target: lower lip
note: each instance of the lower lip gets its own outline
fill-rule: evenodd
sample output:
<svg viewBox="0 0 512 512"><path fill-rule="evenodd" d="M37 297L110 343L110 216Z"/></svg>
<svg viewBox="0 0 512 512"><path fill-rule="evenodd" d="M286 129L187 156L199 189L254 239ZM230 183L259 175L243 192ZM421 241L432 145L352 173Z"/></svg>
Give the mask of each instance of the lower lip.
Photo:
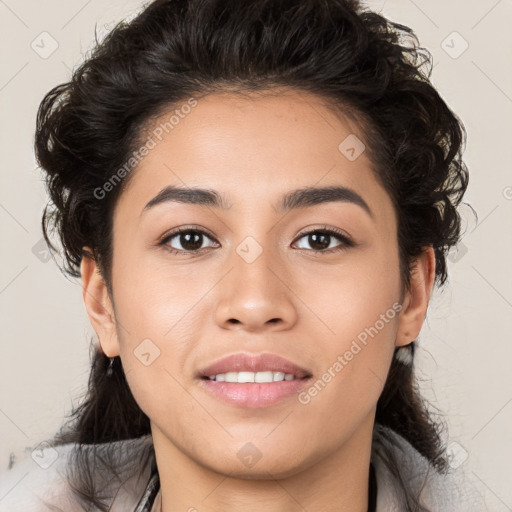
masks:
<svg viewBox="0 0 512 512"><path fill-rule="evenodd" d="M270 406L282 400L298 393L304 388L311 379L309 378L305 378L286 381L280 381L269 383L238 383L220 382L208 379L201 379L201 384L211 393L216 397L226 402L240 407L251 408L261 408Z"/></svg>

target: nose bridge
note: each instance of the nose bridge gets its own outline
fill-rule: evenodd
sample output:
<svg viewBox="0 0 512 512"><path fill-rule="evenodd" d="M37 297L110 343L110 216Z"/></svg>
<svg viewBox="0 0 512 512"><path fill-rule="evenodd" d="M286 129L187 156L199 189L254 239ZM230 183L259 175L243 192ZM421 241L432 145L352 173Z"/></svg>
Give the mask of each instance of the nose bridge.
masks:
<svg viewBox="0 0 512 512"><path fill-rule="evenodd" d="M250 235L244 238L239 244L235 246L233 252L230 256L230 266L233 266L233 279L242 286L242 290L255 297L253 299L264 299L267 294L274 295L276 291L283 286L277 276L280 267L278 251L276 247L271 246L272 242L272 236L266 237L265 241L259 241L254 236ZM271 297L266 297L266 301Z"/></svg>
<svg viewBox="0 0 512 512"><path fill-rule="evenodd" d="M249 235L242 239L238 244L234 245L227 264L231 270L224 281L218 298L216 315L219 325L238 323L244 324L246 328L253 330L263 327L267 323L276 323L289 325L295 318L294 306L285 283L287 278L283 275L283 267L280 263L278 248L267 246L271 243L272 236L265 237L266 242L260 243L255 236Z"/></svg>
<svg viewBox="0 0 512 512"><path fill-rule="evenodd" d="M265 207L261 203L259 207L246 204L238 209L237 222L231 234L233 251L229 256L229 267L235 266L232 271L249 284L254 278L257 282L259 275L267 277L273 276L272 270L276 272L275 268L280 267L280 256L276 241L277 235L277 230L272 228L272 223L276 221L273 217L267 218L266 213L261 210Z"/></svg>

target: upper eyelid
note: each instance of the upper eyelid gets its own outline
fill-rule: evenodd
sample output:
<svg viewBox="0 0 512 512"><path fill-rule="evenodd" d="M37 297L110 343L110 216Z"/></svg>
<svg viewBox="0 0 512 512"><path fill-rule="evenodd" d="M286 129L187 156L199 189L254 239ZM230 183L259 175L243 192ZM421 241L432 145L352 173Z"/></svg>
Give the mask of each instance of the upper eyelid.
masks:
<svg viewBox="0 0 512 512"><path fill-rule="evenodd" d="M320 226L320 227L309 228L297 235L296 239L301 238L306 235L316 232L326 232L331 235L351 240L351 237L342 230L338 228L337 229L328 227L329 226L323 226L325 227Z"/></svg>
<svg viewBox="0 0 512 512"><path fill-rule="evenodd" d="M175 229L177 230L172 230L168 233L163 235L160 239L160 243L164 243L173 238L183 233L188 232L198 232L205 235L214 240L216 240L216 238L206 230L204 228L194 227L190 227L184 226L186 227L182 227Z"/></svg>

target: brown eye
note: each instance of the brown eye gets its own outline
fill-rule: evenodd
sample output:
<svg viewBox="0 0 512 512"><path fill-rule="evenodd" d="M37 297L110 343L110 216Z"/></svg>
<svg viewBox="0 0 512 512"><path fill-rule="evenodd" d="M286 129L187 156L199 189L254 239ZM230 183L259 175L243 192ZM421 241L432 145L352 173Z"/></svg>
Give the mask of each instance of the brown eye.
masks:
<svg viewBox="0 0 512 512"><path fill-rule="evenodd" d="M310 245L312 252L319 253L327 253L341 251L353 246L355 245L347 236L333 229L317 229L302 234L297 240L306 239L306 243ZM332 244L335 243L335 238L342 243L333 246ZM307 249L307 247L298 247L301 249Z"/></svg>
<svg viewBox="0 0 512 512"><path fill-rule="evenodd" d="M170 234L163 239L160 244L164 246L173 253L177 253L198 252L207 247L202 247L206 239L210 240L211 238L204 231L195 229L179 229Z"/></svg>

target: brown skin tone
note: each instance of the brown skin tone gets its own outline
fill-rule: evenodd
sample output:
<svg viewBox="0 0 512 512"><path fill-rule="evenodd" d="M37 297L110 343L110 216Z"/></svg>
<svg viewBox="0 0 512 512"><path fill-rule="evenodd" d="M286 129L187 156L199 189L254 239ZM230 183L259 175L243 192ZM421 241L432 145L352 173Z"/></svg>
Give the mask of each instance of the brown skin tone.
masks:
<svg viewBox="0 0 512 512"><path fill-rule="evenodd" d="M93 259L83 258L81 269L85 305L104 352L111 357L120 355L133 396L150 419L162 489L162 512L186 511L192 506L203 512L225 511L316 512L329 510L366 512L368 475L375 410L396 346L403 346L416 339L422 327L434 281L434 252L428 247L417 260L410 287L403 296L399 267L396 217L390 198L374 174L365 152L352 163L337 148L351 132L364 140L356 128L311 94L292 92L275 97L246 97L224 94L208 95L142 160L114 212L113 298L109 294ZM202 389L196 376L197 371L224 356L240 351L276 353L311 371L315 382L344 353L359 333L373 324L397 302L403 309L305 406L293 396L266 408L249 409L222 402ZM306 186L347 185L361 195L373 211L374 218L353 202L331 202L278 214L272 206L288 191ZM212 188L224 194L232 208L225 210L180 203L163 203L141 214L146 204L166 185ZM182 226L206 231L199 251L173 255L157 242L172 229ZM326 252L344 243L333 236L328 249L316 255L310 238L302 233L321 229L325 226L343 231L357 244L338 252ZM264 252L250 265L235 250L248 235L257 240ZM132 352L147 337L160 349L160 356L147 367ZM252 467L245 466L236 455L249 441L261 452L261 459ZM166 244L183 251L183 237L176 236Z"/></svg>

